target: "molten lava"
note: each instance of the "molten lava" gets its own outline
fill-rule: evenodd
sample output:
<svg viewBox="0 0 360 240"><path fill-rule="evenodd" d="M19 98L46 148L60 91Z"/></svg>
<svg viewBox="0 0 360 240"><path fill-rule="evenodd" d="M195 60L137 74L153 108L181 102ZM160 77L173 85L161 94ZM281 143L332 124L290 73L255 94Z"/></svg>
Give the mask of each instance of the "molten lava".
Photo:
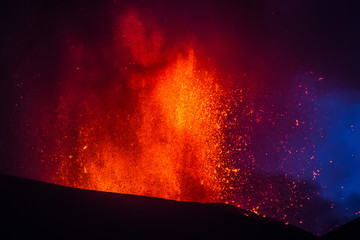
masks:
<svg viewBox="0 0 360 240"><path fill-rule="evenodd" d="M214 49L204 41L199 43L191 37L196 34L193 29L188 36L185 30L180 31L176 22L169 23L155 18L152 14L140 14L129 9L118 17L116 12L109 27L102 23L97 31L105 34L90 38L72 33L64 33L61 42L58 71L52 84L57 88L47 95L36 89L27 90L31 94L25 108L23 129L27 137L23 175L45 181L72 187L189 201L230 203L258 214L269 216L294 224L312 226L313 217L304 220L304 212L308 212L317 193L308 182L309 175L316 177L318 172L315 162L316 120L314 106L315 93L306 84L289 82L289 87L265 85L253 72L250 77L239 70L233 74L228 74L207 55ZM230 51L232 47L225 44L219 48Z"/></svg>
<svg viewBox="0 0 360 240"><path fill-rule="evenodd" d="M73 92L74 84L65 87L58 108L58 127L61 133L57 136L57 146L54 154L58 163L58 169L52 181L69 186L97 190L150 196L170 199L208 202L221 200L226 198L225 190L229 185L223 169L227 167L228 161L224 161L225 156L224 139L224 120L227 114L223 91L216 78L213 70L204 68L198 63L194 49L189 46L183 52L172 52L173 57L164 64L155 65L161 61L160 57L161 35L157 33L147 34L143 24L133 11L120 21L120 35L124 48L130 50L133 61L123 68L125 73L96 92L92 90L87 94ZM129 93L125 98L122 91L125 80ZM80 75L80 81L84 81ZM75 70L81 71L80 67Z"/></svg>
<svg viewBox="0 0 360 240"><path fill-rule="evenodd" d="M136 111L124 117L119 116L115 101L110 103L114 109L105 116L96 116L89 121L81 124L74 155L76 159L71 158L63 159L60 174L67 180L67 174L73 174L70 162L77 161L81 167L75 174L84 179L82 184L71 182L66 183L78 187L99 190L151 196L181 200L212 201L221 196L221 191L224 186L223 180L216 170L223 162L221 158L222 140L222 126L221 91L215 81L214 76L196 66L196 60L192 49L187 56L178 56L177 60L169 66L152 76L145 75L140 76L145 83L149 79L153 78L157 85L139 91L139 100ZM123 128L132 129L125 132Z"/></svg>

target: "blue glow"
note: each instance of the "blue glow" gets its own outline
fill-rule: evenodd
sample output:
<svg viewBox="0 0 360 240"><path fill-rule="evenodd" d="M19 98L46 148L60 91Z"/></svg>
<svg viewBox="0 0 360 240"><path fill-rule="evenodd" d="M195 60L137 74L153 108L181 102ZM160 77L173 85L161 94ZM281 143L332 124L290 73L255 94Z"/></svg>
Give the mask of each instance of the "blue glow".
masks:
<svg viewBox="0 0 360 240"><path fill-rule="evenodd" d="M324 113L323 117L318 124L328 127L325 130L324 139L319 146L318 157L322 166L321 174L316 180L322 186L321 197L332 200L339 214L346 218L353 218L357 216L356 214L360 209L360 117L360 100L355 100L345 95L334 95L334 96L323 98L319 101L321 109Z"/></svg>

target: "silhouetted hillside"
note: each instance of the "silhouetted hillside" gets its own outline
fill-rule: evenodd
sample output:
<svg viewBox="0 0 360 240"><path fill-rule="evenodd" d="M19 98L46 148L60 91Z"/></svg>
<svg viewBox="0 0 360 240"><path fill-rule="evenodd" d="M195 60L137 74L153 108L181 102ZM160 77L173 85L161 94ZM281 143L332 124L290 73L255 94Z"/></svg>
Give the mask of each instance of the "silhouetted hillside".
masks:
<svg viewBox="0 0 360 240"><path fill-rule="evenodd" d="M354 220L330 232L323 236L321 239L327 240L344 239L359 239L360 219L360 218L358 218Z"/></svg>
<svg viewBox="0 0 360 240"><path fill-rule="evenodd" d="M120 239L126 237L151 237L171 239L177 238L188 239L224 239L228 238L249 239L315 239L316 237L293 226L287 225L268 218L263 218L232 206L218 203L212 204L205 204L190 202L181 202L155 198L77 189L10 176L0 175L1 202L2 234L11 238L26 236L28 238L33 237L50 239L59 238L71 239L76 238L113 238Z"/></svg>

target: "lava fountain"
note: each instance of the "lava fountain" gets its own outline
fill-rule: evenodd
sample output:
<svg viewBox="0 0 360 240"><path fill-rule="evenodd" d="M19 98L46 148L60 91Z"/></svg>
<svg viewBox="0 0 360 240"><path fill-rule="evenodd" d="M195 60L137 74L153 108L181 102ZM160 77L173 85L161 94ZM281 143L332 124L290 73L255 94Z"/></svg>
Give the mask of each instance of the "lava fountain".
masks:
<svg viewBox="0 0 360 240"><path fill-rule="evenodd" d="M311 229L317 220L308 213L318 193L311 183L319 174L314 143L317 139L315 91L300 79L289 81L282 85L268 84L274 79L241 66L229 75L227 65L236 66L237 58L226 59L227 52L240 46L227 45L228 37L215 27L202 32L197 40L196 28L188 30L175 18L167 22L144 10L122 9L121 14L111 11L107 22L92 23L93 29L79 33L81 27L73 28L67 23L56 34L56 60L49 74L42 68L35 75L34 83L20 83L21 75L32 76L25 70L16 76L18 95L24 97L19 104L17 117L21 123L21 138L26 148L20 151L22 162L17 169L19 175L44 181L77 188L139 195L186 201L211 202L224 202L306 228ZM218 50L204 40L208 36L214 36L214 43L222 43ZM35 83L44 75L55 78L43 85ZM252 72L250 77L244 71ZM86 19L98 19L92 16Z"/></svg>
<svg viewBox="0 0 360 240"><path fill-rule="evenodd" d="M49 178L51 182L73 187L165 198L169 199L208 202L218 201L226 199L226 190L229 186L229 176L232 171L230 161L225 161L226 155L224 132L224 126L228 108L225 102L225 94L216 77L216 72L201 65L196 56L196 52L190 44L184 45L181 51L172 50L171 57L163 61L162 48L163 41L161 33L157 31L149 31L136 12L132 11L120 18L114 39L118 48L129 54L128 62L118 68L106 85L101 85L102 79L93 73L93 82L88 81L89 76L82 72L87 67L75 65L69 66L71 79L64 82L56 109L55 134L51 136L56 142L50 151L42 151L47 162L51 161L56 173ZM84 61L85 54L83 48L70 44L71 63ZM99 84L100 88L94 88L94 84ZM43 129L52 129L49 125ZM74 80L73 71L77 74Z"/></svg>
<svg viewBox="0 0 360 240"><path fill-rule="evenodd" d="M185 56L179 56L175 62L153 75L143 74L131 77L131 81L138 90L139 101L133 114L122 115L116 103L116 97L109 104L114 110L106 114L96 113L80 125L75 146L70 154L62 159L59 174L66 181L66 185L99 190L135 194L181 200L211 201L216 199L220 196L225 185L217 169L222 166L223 120L221 115L225 113L221 106L221 91L213 76L205 71L197 68L193 49ZM83 179L82 184L71 181L69 175L74 175ZM148 82L156 82L155 86L147 87ZM74 173L73 161L78 165ZM64 138L60 144L66 144Z"/></svg>

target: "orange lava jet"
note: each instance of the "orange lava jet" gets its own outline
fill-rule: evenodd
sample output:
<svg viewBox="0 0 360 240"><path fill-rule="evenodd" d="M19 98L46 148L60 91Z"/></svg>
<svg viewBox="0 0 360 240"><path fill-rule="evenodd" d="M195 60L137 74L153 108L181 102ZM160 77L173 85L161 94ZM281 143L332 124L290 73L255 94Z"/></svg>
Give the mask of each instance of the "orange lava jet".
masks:
<svg viewBox="0 0 360 240"><path fill-rule="evenodd" d="M54 155L58 163L56 174L51 181L69 186L88 189L158 197L177 200L208 202L225 200L229 181L229 161L224 161L226 153L223 133L227 109L224 99L224 91L218 83L214 72L201 66L192 47L187 46L185 51L172 52L164 65L161 51L162 35L158 32L149 32L136 13L131 12L119 21L120 33L115 37L116 41L121 39L123 48L130 50L132 61L122 68L125 73L104 87L90 91L82 90L85 94L74 91L74 83L70 82L65 88L58 105L57 128L60 128ZM127 91L126 101L122 91L124 79L126 77ZM84 76L80 76L80 81L84 81ZM76 71L82 70L77 66Z"/></svg>
<svg viewBox="0 0 360 240"><path fill-rule="evenodd" d="M28 11L9 28L4 47L5 63L2 117L3 130L0 137L1 172L42 181L78 188L157 197L185 201L210 202L222 202L295 225L313 232L326 230L323 212L327 209L332 213L335 202L326 203L329 199L323 195L327 188L318 184L329 179L322 169L324 163L328 164L326 149L333 144L330 135L334 116L327 109L331 107L322 85L325 80L307 68L314 66L305 59L312 59L313 53L305 57L296 51L289 52L289 47L300 44L299 49L309 49L295 37L284 37L282 32L297 33L291 24L277 24L281 19L281 10L272 15L267 7L251 3L231 4L177 1L157 1L151 4L144 1L84 1L68 3L42 4ZM353 134L356 129L356 121L345 127Z"/></svg>

